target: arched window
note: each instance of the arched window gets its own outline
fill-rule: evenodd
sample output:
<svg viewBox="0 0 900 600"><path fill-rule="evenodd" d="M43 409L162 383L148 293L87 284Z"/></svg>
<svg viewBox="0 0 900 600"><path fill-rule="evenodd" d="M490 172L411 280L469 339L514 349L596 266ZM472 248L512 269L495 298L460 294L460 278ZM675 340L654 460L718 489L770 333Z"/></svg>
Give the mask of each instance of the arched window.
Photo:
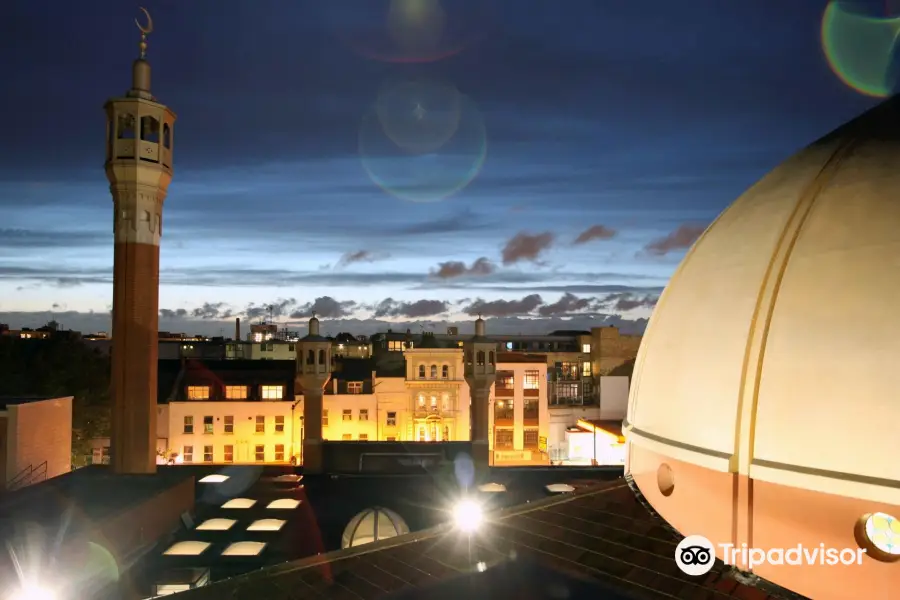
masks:
<svg viewBox="0 0 900 600"><path fill-rule="evenodd" d="M493 366L494 364L495 366L495 353L492 351L490 351L489 354L489 364Z"/></svg>
<svg viewBox="0 0 900 600"><path fill-rule="evenodd" d="M421 408L425 406L425 398L424 394L419 394L418 399L418 406Z"/></svg>
<svg viewBox="0 0 900 600"><path fill-rule="evenodd" d="M151 116L143 116L140 120L141 125L140 138L141 140L155 143L159 143L160 139L160 132L159 121L155 118Z"/></svg>
<svg viewBox="0 0 900 600"><path fill-rule="evenodd" d="M309 351L308 349L306 364L309 365L313 365L315 361L315 351L310 349Z"/></svg>
<svg viewBox="0 0 900 600"><path fill-rule="evenodd" d="M163 146L167 149L171 149L171 129L169 124L165 123L163 126Z"/></svg>
<svg viewBox="0 0 900 600"><path fill-rule="evenodd" d="M450 431L448 426L444 426L443 431L443 435L442 440L445 441L450 441Z"/></svg>
<svg viewBox="0 0 900 600"><path fill-rule="evenodd" d="M324 349L320 349L319 352L319 360L318 364L321 366L325 366L326 364L326 352Z"/></svg>
<svg viewBox="0 0 900 600"><path fill-rule="evenodd" d="M425 365L419 365L418 370L418 377L424 379L426 375L426 369Z"/></svg>
<svg viewBox="0 0 900 600"><path fill-rule="evenodd" d="M135 139L135 119L133 115L129 113L124 113L119 115L118 114L117 131L117 139Z"/></svg>
<svg viewBox="0 0 900 600"><path fill-rule="evenodd" d="M466 363L468 364L472 364L473 360L473 355L471 350L466 352Z"/></svg>
<svg viewBox="0 0 900 600"><path fill-rule="evenodd" d="M433 380L437 378L437 365L432 364L430 368L430 376Z"/></svg>
<svg viewBox="0 0 900 600"><path fill-rule="evenodd" d="M449 366L447 365L443 365L442 368L442 378L445 379L449 378Z"/></svg>
<svg viewBox="0 0 900 600"><path fill-rule="evenodd" d="M485 362L485 352L483 351L478 351L477 354L477 365L480 366L484 366Z"/></svg>

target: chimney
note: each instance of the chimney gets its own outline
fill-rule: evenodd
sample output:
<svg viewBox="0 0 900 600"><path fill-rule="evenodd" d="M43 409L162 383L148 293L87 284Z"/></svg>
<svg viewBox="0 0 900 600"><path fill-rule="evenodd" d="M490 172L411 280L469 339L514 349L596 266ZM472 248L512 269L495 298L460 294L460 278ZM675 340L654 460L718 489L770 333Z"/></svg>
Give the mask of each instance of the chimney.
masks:
<svg viewBox="0 0 900 600"><path fill-rule="evenodd" d="M240 341L241 339L241 331L240 318L236 318L235 321L235 341Z"/></svg>

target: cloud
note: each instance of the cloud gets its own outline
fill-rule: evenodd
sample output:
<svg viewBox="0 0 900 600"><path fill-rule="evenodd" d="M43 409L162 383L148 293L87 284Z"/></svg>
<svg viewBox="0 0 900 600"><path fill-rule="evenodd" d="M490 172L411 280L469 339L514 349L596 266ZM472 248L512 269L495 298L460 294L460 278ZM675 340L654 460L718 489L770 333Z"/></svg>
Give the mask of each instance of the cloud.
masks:
<svg viewBox="0 0 900 600"><path fill-rule="evenodd" d="M502 261L504 265L508 265L523 261L537 262L539 255L551 246L555 238L554 234L547 232L532 235L521 231L507 242L502 251Z"/></svg>
<svg viewBox="0 0 900 600"><path fill-rule="evenodd" d="M416 222L399 227L389 229L380 233L390 236L401 235L410 236L468 232L493 227L493 223L488 221L467 207L455 213L432 219Z"/></svg>
<svg viewBox="0 0 900 600"><path fill-rule="evenodd" d="M529 315L544 303L541 296L537 294L532 294L517 300L500 300L488 301L478 298L463 309L464 313L471 316L480 315L484 317L497 317L520 316Z"/></svg>
<svg viewBox="0 0 900 600"><path fill-rule="evenodd" d="M365 262L373 262L379 258L373 253L367 250L361 250L354 252L349 252L342 255L335 268L342 268L354 263Z"/></svg>
<svg viewBox="0 0 900 600"><path fill-rule="evenodd" d="M104 232L76 231L33 230L27 229L0 228L0 248L33 250L45 248L50 249L66 249L76 247L104 246L112 244L112 236Z"/></svg>
<svg viewBox="0 0 900 600"><path fill-rule="evenodd" d="M437 270L432 270L432 276L442 279L447 279L456 278L464 276L485 276L494 273L496 269L495 265L485 257L480 257L474 261L470 267L467 267L464 262L458 261L451 261L439 263Z"/></svg>
<svg viewBox="0 0 900 600"><path fill-rule="evenodd" d="M257 304L251 303L240 313L248 318L253 319L269 317L277 318L281 317L288 316L298 304L297 300L293 298L280 298L268 304Z"/></svg>
<svg viewBox="0 0 900 600"><path fill-rule="evenodd" d="M617 231L601 224L597 224L590 227L579 234L573 244L583 244L595 240L606 240L610 239L616 235Z"/></svg>
<svg viewBox="0 0 900 600"><path fill-rule="evenodd" d="M659 298L659 294L636 295L632 293L617 293L608 295L602 302L601 305L606 308L621 312L625 312L639 308L654 308Z"/></svg>
<svg viewBox="0 0 900 600"><path fill-rule="evenodd" d="M542 316L567 315L573 313L583 312L597 305L596 299L590 298L579 298L572 294L566 293L556 302L539 307L537 312Z"/></svg>
<svg viewBox="0 0 900 600"><path fill-rule="evenodd" d="M680 226L673 232L663 237L653 240L644 247L644 251L649 254L656 256L663 256L671 252L689 248L700 236L705 230L706 226L684 224Z"/></svg>
<svg viewBox="0 0 900 600"><path fill-rule="evenodd" d="M358 305L356 301L339 301L329 296L322 296L309 303L300 306L288 316L293 319L312 317L313 312L318 317L330 319L346 317L352 314Z"/></svg>
<svg viewBox="0 0 900 600"><path fill-rule="evenodd" d="M373 311L373 318L394 317L419 318L435 316L449 311L450 303L446 301L424 299L411 302L402 302L396 301L391 298L387 298L371 308Z"/></svg>
<svg viewBox="0 0 900 600"><path fill-rule="evenodd" d="M191 311L191 315L195 318L210 320L211 319L224 319L231 318L234 314L232 310L226 307L225 303L220 302L218 303L205 303L200 307L196 308Z"/></svg>

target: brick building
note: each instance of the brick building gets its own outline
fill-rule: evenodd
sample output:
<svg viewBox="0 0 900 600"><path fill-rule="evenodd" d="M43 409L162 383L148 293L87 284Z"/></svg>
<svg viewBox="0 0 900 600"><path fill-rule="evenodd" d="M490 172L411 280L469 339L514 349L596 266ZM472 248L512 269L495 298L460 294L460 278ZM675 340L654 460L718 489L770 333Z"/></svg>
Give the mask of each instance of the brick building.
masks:
<svg viewBox="0 0 900 600"><path fill-rule="evenodd" d="M0 484L0 491L12 491L71 471L72 425L72 397L51 398L37 397L0 398Z"/></svg>

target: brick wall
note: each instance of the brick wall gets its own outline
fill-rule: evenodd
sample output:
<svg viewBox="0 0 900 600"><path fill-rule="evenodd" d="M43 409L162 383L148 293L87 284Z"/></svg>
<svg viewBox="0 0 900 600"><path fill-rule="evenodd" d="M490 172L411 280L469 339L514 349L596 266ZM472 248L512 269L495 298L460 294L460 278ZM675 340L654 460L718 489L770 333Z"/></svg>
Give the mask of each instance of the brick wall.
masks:
<svg viewBox="0 0 900 600"><path fill-rule="evenodd" d="M8 406L9 429L8 452L6 464L7 479L14 477L30 465L36 469L45 461L47 462L47 478L71 472L72 428L72 397L67 397L48 400L36 401Z"/></svg>
<svg viewBox="0 0 900 600"><path fill-rule="evenodd" d="M642 336L634 335L621 335L616 327L592 328L591 335L592 339L591 350L592 370L595 375L607 375L611 370L636 357L641 342Z"/></svg>

